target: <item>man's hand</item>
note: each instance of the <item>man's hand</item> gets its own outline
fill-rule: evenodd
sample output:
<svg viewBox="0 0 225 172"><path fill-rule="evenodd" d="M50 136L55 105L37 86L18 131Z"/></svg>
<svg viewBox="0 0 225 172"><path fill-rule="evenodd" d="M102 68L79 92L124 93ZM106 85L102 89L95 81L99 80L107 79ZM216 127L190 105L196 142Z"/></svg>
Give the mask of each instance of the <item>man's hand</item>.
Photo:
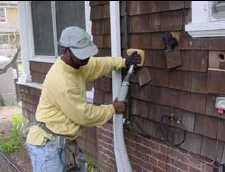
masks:
<svg viewBox="0 0 225 172"><path fill-rule="evenodd" d="M126 106L124 102L119 101L116 99L113 103L114 108L116 112L117 113L121 113L125 114L126 108Z"/></svg>
<svg viewBox="0 0 225 172"><path fill-rule="evenodd" d="M126 63L125 61L126 65L127 69L128 68L132 65L138 66L136 65L141 63L141 57L137 52L136 50L135 52L134 52L129 56L126 57Z"/></svg>

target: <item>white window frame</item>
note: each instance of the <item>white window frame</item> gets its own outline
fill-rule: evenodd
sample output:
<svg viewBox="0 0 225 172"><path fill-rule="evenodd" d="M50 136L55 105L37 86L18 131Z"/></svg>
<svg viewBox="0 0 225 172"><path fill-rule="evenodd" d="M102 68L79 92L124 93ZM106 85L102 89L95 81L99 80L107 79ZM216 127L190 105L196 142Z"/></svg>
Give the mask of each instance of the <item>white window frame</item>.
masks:
<svg viewBox="0 0 225 172"><path fill-rule="evenodd" d="M1 24L6 23L7 23L7 18L6 7L0 7L0 9L3 9L4 10L5 20L6 21L0 21Z"/></svg>
<svg viewBox="0 0 225 172"><path fill-rule="evenodd" d="M32 21L31 5L31 1L20 1L19 3L19 7L21 26L21 47L22 55L26 60L24 61L34 61L50 63L54 63L54 62L58 56L57 37L56 18L55 1L51 1L52 24L53 30L54 48L55 54L54 56L40 55L35 55L34 46L33 28ZM91 35L91 27L90 12L90 8L89 1L85 1L85 20L86 28L87 32ZM28 73L29 65L29 63L25 62L26 63L25 65L27 69L25 72ZM25 78L29 78L28 76ZM25 80L29 80L31 79L27 79Z"/></svg>
<svg viewBox="0 0 225 172"><path fill-rule="evenodd" d="M192 1L192 19L191 23L187 24L185 27L185 31L186 31L193 37L220 37L225 36L225 18L223 19L219 19L213 18L212 13L212 2L214 1Z"/></svg>
<svg viewBox="0 0 225 172"><path fill-rule="evenodd" d="M20 82L24 82L27 83L31 82L30 68L29 67L30 65L29 61L34 61L46 63L54 63L56 59L56 57L58 57L57 35L56 18L56 14L55 1L51 1L51 8L52 18L53 30L54 46L55 56L35 55L34 50L34 44L33 29L32 20L31 5L31 1L20 1L19 4L20 19L21 23L20 25L21 27L20 31L21 37L20 42L21 40L21 55L24 68L24 73L21 79L20 78ZM85 24L86 30L91 36L92 37L91 27L92 23L90 19L90 1L85 1ZM91 91L87 91L87 101L89 102L93 102L94 93L94 89L93 87Z"/></svg>

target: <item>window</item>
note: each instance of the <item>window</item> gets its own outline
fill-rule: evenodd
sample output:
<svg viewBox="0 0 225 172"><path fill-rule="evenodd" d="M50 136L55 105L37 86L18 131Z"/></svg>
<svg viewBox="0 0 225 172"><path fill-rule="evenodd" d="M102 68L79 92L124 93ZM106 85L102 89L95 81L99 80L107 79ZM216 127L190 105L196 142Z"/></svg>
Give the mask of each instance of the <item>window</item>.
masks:
<svg viewBox="0 0 225 172"><path fill-rule="evenodd" d="M84 29L85 29L85 16L84 1L56 1L55 5L56 7L56 24L57 36L57 40L61 39L60 38L60 35L63 29L64 29L69 26L73 25L74 26L78 26ZM60 55L61 54L60 49L58 51Z"/></svg>
<svg viewBox="0 0 225 172"><path fill-rule="evenodd" d="M84 1L32 1L31 4L33 30L34 50L34 54L38 56L58 56L58 54L61 54L60 50L58 46L58 43L62 30L68 26L74 25L79 26L85 29L85 14Z"/></svg>
<svg viewBox="0 0 225 172"><path fill-rule="evenodd" d="M9 35L7 34L0 34L0 44L8 44L9 42Z"/></svg>
<svg viewBox="0 0 225 172"><path fill-rule="evenodd" d="M225 1L216 1L212 2L212 17L216 19L225 19Z"/></svg>
<svg viewBox="0 0 225 172"><path fill-rule="evenodd" d="M4 22L2 23L6 22L6 8L0 8L0 22Z"/></svg>
<svg viewBox="0 0 225 172"><path fill-rule="evenodd" d="M51 3L50 1L44 2L46 1L32 1L31 5L32 17L33 27L34 47L34 51L35 55L43 55L54 56L54 52L53 35L52 23L51 10Z"/></svg>
<svg viewBox="0 0 225 172"><path fill-rule="evenodd" d="M192 22L188 24L185 26L185 30L193 37L214 37L225 36L225 1L192 1Z"/></svg>

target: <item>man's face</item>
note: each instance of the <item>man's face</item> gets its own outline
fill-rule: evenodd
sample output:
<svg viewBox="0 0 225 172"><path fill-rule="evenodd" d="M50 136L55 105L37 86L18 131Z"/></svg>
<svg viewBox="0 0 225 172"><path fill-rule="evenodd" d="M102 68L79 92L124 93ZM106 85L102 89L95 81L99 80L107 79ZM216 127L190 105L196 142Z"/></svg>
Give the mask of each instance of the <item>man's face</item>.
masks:
<svg viewBox="0 0 225 172"><path fill-rule="evenodd" d="M70 58L72 64L71 65L76 68L78 69L83 66L87 64L89 60L89 58L85 59L86 60L81 60L76 57L70 50L71 49L68 49Z"/></svg>

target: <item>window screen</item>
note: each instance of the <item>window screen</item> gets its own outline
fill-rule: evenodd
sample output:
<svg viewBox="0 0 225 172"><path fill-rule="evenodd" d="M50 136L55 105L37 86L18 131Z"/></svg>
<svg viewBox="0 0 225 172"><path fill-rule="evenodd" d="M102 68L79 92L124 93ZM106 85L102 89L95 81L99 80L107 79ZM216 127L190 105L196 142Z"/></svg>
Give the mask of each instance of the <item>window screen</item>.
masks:
<svg viewBox="0 0 225 172"><path fill-rule="evenodd" d="M212 5L212 16L217 19L225 19L225 1L214 1Z"/></svg>
<svg viewBox="0 0 225 172"><path fill-rule="evenodd" d="M8 44L9 42L9 36L6 34L0 34L0 44Z"/></svg>
<svg viewBox="0 0 225 172"><path fill-rule="evenodd" d="M85 8L84 1L56 1L56 16L57 34L57 40L59 40L61 33L63 29L69 26L78 26L84 29L85 29ZM61 54L62 53L60 49L59 50L59 54Z"/></svg>
<svg viewBox="0 0 225 172"><path fill-rule="evenodd" d="M4 8L0 8L0 22L5 22L6 20L6 9Z"/></svg>
<svg viewBox="0 0 225 172"><path fill-rule="evenodd" d="M32 17L33 27L34 45L35 51L35 55L49 55L54 56L54 52L53 33L52 23L51 8L51 2L49 1L32 1L31 3Z"/></svg>

